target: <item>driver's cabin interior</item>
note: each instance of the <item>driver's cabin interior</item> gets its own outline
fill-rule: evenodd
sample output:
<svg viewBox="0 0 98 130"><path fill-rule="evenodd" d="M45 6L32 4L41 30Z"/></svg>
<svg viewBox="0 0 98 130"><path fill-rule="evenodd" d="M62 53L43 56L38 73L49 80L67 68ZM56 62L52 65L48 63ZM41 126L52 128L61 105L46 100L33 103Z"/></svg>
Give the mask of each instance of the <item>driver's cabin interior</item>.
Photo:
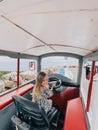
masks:
<svg viewBox="0 0 98 130"><path fill-rule="evenodd" d="M50 0L19 0L21 1L13 0L0 0L0 130L98 130L98 64L98 25L97 27L98 19L98 1L94 0ZM44 72L47 76L47 89L52 92L52 96L44 96L46 101L51 104L51 109L46 112L46 108L34 100L33 101L34 92L37 87L37 77L40 72ZM38 99L43 102L41 98Z"/></svg>

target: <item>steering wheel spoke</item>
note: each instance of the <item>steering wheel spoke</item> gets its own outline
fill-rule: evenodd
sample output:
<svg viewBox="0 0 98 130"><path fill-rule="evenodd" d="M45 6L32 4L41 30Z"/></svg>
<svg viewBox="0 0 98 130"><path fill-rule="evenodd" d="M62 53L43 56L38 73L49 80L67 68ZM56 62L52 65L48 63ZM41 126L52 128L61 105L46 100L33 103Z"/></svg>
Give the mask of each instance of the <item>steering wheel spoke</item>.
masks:
<svg viewBox="0 0 98 130"><path fill-rule="evenodd" d="M54 90L60 87L62 83L61 79L60 79L56 77L50 77L49 80L49 84L51 88L52 86Z"/></svg>

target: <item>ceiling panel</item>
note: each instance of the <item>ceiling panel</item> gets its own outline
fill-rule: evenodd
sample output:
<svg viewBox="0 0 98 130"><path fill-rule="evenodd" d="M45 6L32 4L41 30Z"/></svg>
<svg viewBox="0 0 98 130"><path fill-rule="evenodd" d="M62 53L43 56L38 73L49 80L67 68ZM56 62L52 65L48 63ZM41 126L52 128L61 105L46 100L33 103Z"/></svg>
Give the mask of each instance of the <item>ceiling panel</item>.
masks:
<svg viewBox="0 0 98 130"><path fill-rule="evenodd" d="M98 21L98 1L94 0L84 0L86 1L80 0L22 0L18 2L16 1L18 0L5 0L1 2L0 3L0 50L14 51L16 52L30 54L40 55L46 53L63 51L76 53L80 55L85 55L89 53L98 49L98 29L97 25Z"/></svg>
<svg viewBox="0 0 98 130"><path fill-rule="evenodd" d="M78 48L69 47L59 46L55 46L55 48L57 51L58 52L64 52L69 53L78 54L84 56L86 54L92 53L91 52L91 51ZM54 47L54 46L53 45L53 47Z"/></svg>
<svg viewBox="0 0 98 130"><path fill-rule="evenodd" d="M0 24L0 50L5 50L9 51L20 52L20 53L24 51L25 50L27 50L33 47L39 46L44 44L43 43L33 37L26 32L19 28L15 26L11 23L5 20Z"/></svg>
<svg viewBox="0 0 98 130"><path fill-rule="evenodd" d="M54 50L47 46L43 46L39 47L33 48L23 52L23 53L28 54L30 54L38 56L44 54L55 52L56 51L52 51Z"/></svg>

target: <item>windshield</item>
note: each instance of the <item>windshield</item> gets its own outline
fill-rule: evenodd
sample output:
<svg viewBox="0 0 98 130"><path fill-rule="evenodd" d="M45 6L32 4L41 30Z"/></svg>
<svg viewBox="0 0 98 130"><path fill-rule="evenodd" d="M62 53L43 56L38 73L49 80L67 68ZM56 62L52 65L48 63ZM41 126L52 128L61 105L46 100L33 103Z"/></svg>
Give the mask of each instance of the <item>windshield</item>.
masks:
<svg viewBox="0 0 98 130"><path fill-rule="evenodd" d="M54 56L50 57L46 57L42 59L41 64L41 68L42 66L41 70L42 70L48 73L48 74L55 73L62 75L74 81L75 82L77 82L78 69L79 63L78 59L70 57L60 56Z"/></svg>

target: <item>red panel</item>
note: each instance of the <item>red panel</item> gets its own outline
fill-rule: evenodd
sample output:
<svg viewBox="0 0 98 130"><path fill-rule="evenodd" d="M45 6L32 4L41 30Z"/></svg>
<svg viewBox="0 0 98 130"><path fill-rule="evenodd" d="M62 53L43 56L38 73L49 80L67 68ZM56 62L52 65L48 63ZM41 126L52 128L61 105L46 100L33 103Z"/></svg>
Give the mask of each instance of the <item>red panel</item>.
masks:
<svg viewBox="0 0 98 130"><path fill-rule="evenodd" d="M20 59L18 57L17 62L17 87L19 87L19 79L20 67Z"/></svg>
<svg viewBox="0 0 98 130"><path fill-rule="evenodd" d="M93 84L93 79L94 75L96 72L95 73L96 68L95 70L96 66L95 68L95 61L93 61L92 64L92 68L90 81L89 86L87 99L87 103L86 107L87 113L89 111L90 105L91 96Z"/></svg>
<svg viewBox="0 0 98 130"><path fill-rule="evenodd" d="M26 85L11 92L0 97L0 110L6 106L10 103L12 102L12 96L16 94L21 95L23 95L34 87L32 84L28 84Z"/></svg>
<svg viewBox="0 0 98 130"><path fill-rule="evenodd" d="M64 123L64 129L62 130L87 130L86 120L85 117L83 109L82 101L80 97L79 98L73 99L68 101L67 109L66 114L65 120Z"/></svg>
<svg viewBox="0 0 98 130"><path fill-rule="evenodd" d="M65 112L66 108L67 100L72 99L79 97L79 88L73 87L67 87L63 92L59 93L54 93L53 97L52 98L54 104L57 104L62 112Z"/></svg>

